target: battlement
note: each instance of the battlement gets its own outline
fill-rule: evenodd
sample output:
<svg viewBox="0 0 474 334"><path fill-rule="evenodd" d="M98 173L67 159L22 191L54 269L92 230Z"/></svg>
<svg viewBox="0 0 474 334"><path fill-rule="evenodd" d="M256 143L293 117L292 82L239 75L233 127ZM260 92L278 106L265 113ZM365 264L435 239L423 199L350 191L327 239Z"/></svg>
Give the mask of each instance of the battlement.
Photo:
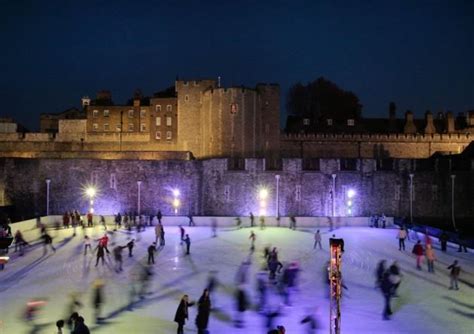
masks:
<svg viewBox="0 0 474 334"><path fill-rule="evenodd" d="M364 141L362 142L371 141L378 141L382 142L386 141L409 142L451 142L455 141L464 142L469 142L474 140L474 135L467 133L428 134L402 134L404 133L396 134L340 134L323 133L319 134L285 134L281 135L281 140L286 141Z"/></svg>

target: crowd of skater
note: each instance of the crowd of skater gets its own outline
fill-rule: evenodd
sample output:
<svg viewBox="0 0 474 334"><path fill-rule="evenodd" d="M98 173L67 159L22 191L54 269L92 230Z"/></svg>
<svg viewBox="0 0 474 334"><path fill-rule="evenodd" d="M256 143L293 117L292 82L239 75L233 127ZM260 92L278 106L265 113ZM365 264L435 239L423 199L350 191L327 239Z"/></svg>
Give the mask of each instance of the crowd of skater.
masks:
<svg viewBox="0 0 474 334"><path fill-rule="evenodd" d="M285 333L285 327L277 324L276 320L283 315L283 308L292 306L294 294L298 294L298 279L301 269L297 259L282 262L279 248L266 245L260 250L255 249L258 232L251 228L256 227L265 230L265 218L259 218L259 225L255 224L255 217L250 212L249 221L249 255L238 268L235 279L235 313L232 319L236 328L245 327L245 313L254 309L262 316L265 328L268 333ZM126 250L129 258L134 256L135 243L140 240L140 233L148 228L152 229L155 237L154 241L146 247L146 263L139 266L134 279L130 284L130 300L129 309L133 310L134 301L146 298L155 262L155 253L166 247L165 230L161 211L151 216L138 215L134 213L117 214L114 218L113 229L108 229L104 216L99 216L99 226L103 226L103 235L97 238L88 234L88 228L96 226L92 213L82 216L74 210L63 215L62 224L55 224L55 228L66 229L73 228L73 236L77 236L77 228L82 228L83 246L83 255L87 256L91 254L95 256L95 266L106 266L108 261L113 264L113 269L117 274L123 271L123 251ZM207 333L210 313L216 309L215 292L219 285L216 272L210 272L207 284L198 300L193 302L188 295L184 295L179 302L174 319L177 324L177 333L184 333L184 326L189 317L188 308L196 305L197 315L194 322L199 333ZM392 314L391 299L398 296L397 292L403 278L402 270L396 260L388 266L387 261L383 260L377 265L376 276L376 288L380 290L384 298L383 319L389 319ZM83 305L78 296L73 294L71 298L69 315L56 322L58 333L64 333L65 326L72 334L90 333L84 317L80 315L80 309ZM412 253L415 259L416 269L421 270L426 260L427 272L435 274L436 255L433 246L433 239L426 233L423 240L417 240L413 246ZM93 285L93 295L94 321L99 325L103 319L101 313L104 301L104 289L105 283L101 280L96 280ZM193 216L189 216L188 221L178 226L180 239L179 241L183 248L183 256L191 255L191 236L183 226L194 227ZM39 221L37 225L40 232L44 256L49 251L56 252L51 235L46 226ZM25 319L34 324L35 313L47 304L45 300L31 300L26 304ZM458 290L461 268L458 261L454 261L448 268L450 277L449 289ZM302 326L306 326L308 333L315 333L320 324L314 312L309 312L300 322ZM26 241L21 231L17 230L14 236L14 252L23 257L25 249L31 242ZM109 235L121 230L128 232L136 231L136 238L131 237L122 244L111 242ZM255 304L251 301L249 269L251 265L261 268L254 279L257 298ZM397 233L399 251L405 251L405 242L411 234L403 226ZM321 230L315 230L313 238L315 251L323 250ZM9 223L0 226L0 236L13 236ZM442 252L446 252L448 239L446 234L439 237ZM215 219L211 221L212 237L217 237L217 223ZM296 230L296 217L290 217L289 229ZM269 296L280 298L280 302L276 304L269 302ZM236 218L237 229L243 227L241 218ZM467 251L466 247L460 245L458 252ZM108 260L110 256L114 262Z"/></svg>

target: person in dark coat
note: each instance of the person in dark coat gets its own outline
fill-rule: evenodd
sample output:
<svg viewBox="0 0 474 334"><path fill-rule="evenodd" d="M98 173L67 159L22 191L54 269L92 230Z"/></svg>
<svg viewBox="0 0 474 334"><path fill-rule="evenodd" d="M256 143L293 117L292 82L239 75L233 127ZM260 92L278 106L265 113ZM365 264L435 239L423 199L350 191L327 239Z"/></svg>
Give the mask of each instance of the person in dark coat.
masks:
<svg viewBox="0 0 474 334"><path fill-rule="evenodd" d="M154 243L148 247L148 259L147 263L149 264L153 264L155 263L154 258L154 254L156 250L156 243Z"/></svg>
<svg viewBox="0 0 474 334"><path fill-rule="evenodd" d="M181 300L176 312L174 320L178 325L177 334L183 334L184 332L184 326L185 322L188 318L188 307L192 306L196 303L192 302L189 302L189 300L188 295L184 295Z"/></svg>
<svg viewBox="0 0 474 334"><path fill-rule="evenodd" d="M101 312L102 306L104 302L104 282L100 279L98 279L94 281L93 288L93 299L92 301L94 309L94 313L96 321L96 323L99 323L101 319Z"/></svg>
<svg viewBox="0 0 474 334"><path fill-rule="evenodd" d="M464 232L459 230L458 233L458 241L459 245L458 252L462 252L463 251L467 253L468 252L467 249L466 244L467 242L466 237Z"/></svg>
<svg viewBox="0 0 474 334"><path fill-rule="evenodd" d="M84 320L85 319L81 316L77 317L77 318L74 330L73 329L72 334L90 334L90 332L89 328L85 325Z"/></svg>
<svg viewBox="0 0 474 334"><path fill-rule="evenodd" d="M158 210L156 217L157 216L158 223L161 224L162 216L161 210Z"/></svg>
<svg viewBox="0 0 474 334"><path fill-rule="evenodd" d="M439 240L441 244L441 250L444 252L448 251L447 250L447 243L449 239L449 237L445 230L440 234Z"/></svg>
<svg viewBox="0 0 474 334"><path fill-rule="evenodd" d="M246 294L242 287L239 287L236 292L236 296L237 316L235 320L235 326L238 328L242 328L244 323L243 316L244 312L247 310L248 306L248 302Z"/></svg>
<svg viewBox="0 0 474 334"><path fill-rule="evenodd" d="M204 289L203 293L198 302L198 313L196 319L196 325L198 329L198 334L205 334L208 326L209 319L211 308L211 303L208 289Z"/></svg>
<svg viewBox="0 0 474 334"><path fill-rule="evenodd" d="M384 304L383 319L385 320L389 320L392 313L390 302L392 297L392 293L393 287L390 281L389 276L390 276L389 272L385 272L382 280L381 287L382 293L384 297L385 305Z"/></svg>
<svg viewBox="0 0 474 334"><path fill-rule="evenodd" d="M104 247L99 244L97 248L97 255L96 262L95 266L97 267L100 259L102 260L102 265L106 264L105 263L105 257L104 259L105 254Z"/></svg>
<svg viewBox="0 0 474 334"><path fill-rule="evenodd" d="M127 247L129 252L129 257L132 257L133 255L134 242L135 240L133 239L127 243Z"/></svg>
<svg viewBox="0 0 474 334"><path fill-rule="evenodd" d="M378 264L376 270L376 286L377 288L380 287L383 279L383 276L387 269L386 266L386 260L381 260Z"/></svg>
<svg viewBox="0 0 474 334"><path fill-rule="evenodd" d="M186 234L186 236L184 240L184 241L186 245L186 253L184 254L188 255L190 254L190 250L191 240L188 234Z"/></svg>
<svg viewBox="0 0 474 334"><path fill-rule="evenodd" d="M51 249L52 249L54 253L56 250L52 244L52 239L50 235L48 233L44 232L41 237L43 238L43 250L45 255L47 253L47 249L48 245L49 245Z"/></svg>

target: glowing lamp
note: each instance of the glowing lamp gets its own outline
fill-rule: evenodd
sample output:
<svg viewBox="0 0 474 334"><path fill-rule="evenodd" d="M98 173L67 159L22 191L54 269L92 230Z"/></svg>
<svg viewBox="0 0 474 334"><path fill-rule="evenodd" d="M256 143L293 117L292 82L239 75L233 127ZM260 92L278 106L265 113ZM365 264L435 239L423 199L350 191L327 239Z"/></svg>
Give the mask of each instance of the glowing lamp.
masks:
<svg viewBox="0 0 474 334"><path fill-rule="evenodd" d="M180 196L180 192L179 189L173 189L172 192L174 197L178 197Z"/></svg>
<svg viewBox="0 0 474 334"><path fill-rule="evenodd" d="M347 192L347 196L348 198L352 198L354 197L356 193L355 194L355 190L351 189L350 188Z"/></svg>
<svg viewBox="0 0 474 334"><path fill-rule="evenodd" d="M267 199L268 195L268 190L266 189L261 189L259 192L259 197L262 201L263 200Z"/></svg>
<svg viewBox="0 0 474 334"><path fill-rule="evenodd" d="M85 192L88 197L93 198L96 194L96 189L92 187L88 187Z"/></svg>

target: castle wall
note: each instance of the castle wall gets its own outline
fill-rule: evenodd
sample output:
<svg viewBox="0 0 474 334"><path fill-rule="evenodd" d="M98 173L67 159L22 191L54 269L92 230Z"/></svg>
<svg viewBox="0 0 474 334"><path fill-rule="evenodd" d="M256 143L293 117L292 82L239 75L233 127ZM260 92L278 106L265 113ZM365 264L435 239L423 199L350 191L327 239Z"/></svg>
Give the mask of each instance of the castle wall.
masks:
<svg viewBox="0 0 474 334"><path fill-rule="evenodd" d="M279 210L281 215L314 216L332 216L332 174L336 174L334 198L337 216L367 216L375 213L401 217L409 215L409 196L410 186L408 173L414 173L413 213L415 217L442 217L450 222L451 208L451 174L455 174L455 207L456 217L474 217L474 209L471 202L474 194L474 169L461 171L437 169L430 171L412 169L416 164L409 160L397 160L392 171L376 170L375 161L370 159L359 160L355 171L340 170L338 159L321 159L319 171L302 170L302 159L284 159L282 170L266 170L262 159L246 159L245 171L228 170L227 159L180 161L132 160L116 159L103 160L86 159L56 159L30 159L0 158L0 199L15 205L17 212L26 216L46 213L46 179L50 178L50 213L59 215L66 210L79 209L84 212L88 207L88 200L83 196L84 187L91 184L97 186L98 194L94 204L97 214L112 214L118 211L137 211L138 186L136 181L141 181L141 207L143 213L152 214L159 208L167 215L173 215L171 190L177 188L181 191L179 214L231 216L246 215L252 212L257 216L260 211L259 189L266 188L269 194L265 204L266 214L273 217L276 213L276 175L280 175L279 188ZM351 214L348 210L348 189L353 189L356 195L352 198Z"/></svg>

